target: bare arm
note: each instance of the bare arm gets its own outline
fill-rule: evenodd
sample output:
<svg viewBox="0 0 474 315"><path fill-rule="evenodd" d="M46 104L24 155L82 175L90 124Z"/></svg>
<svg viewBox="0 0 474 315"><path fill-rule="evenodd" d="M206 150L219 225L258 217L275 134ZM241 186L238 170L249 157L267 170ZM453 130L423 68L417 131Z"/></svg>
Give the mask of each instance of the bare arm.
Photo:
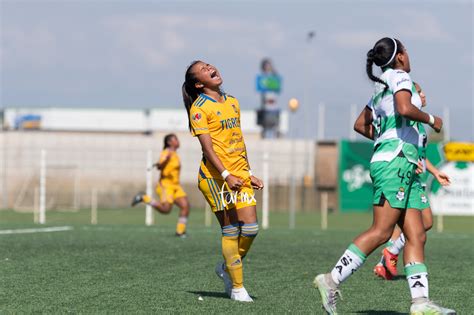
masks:
<svg viewBox="0 0 474 315"><path fill-rule="evenodd" d="M437 180L442 186L446 186L450 184L451 183L450 180L449 176L444 173L440 171L427 159L426 160L426 168Z"/></svg>
<svg viewBox="0 0 474 315"><path fill-rule="evenodd" d="M372 123L373 121L372 112L366 105L356 120L354 124L354 130L358 133L367 138L373 140L374 138L374 132Z"/></svg>
<svg viewBox="0 0 474 315"><path fill-rule="evenodd" d="M204 156L218 171L220 174L226 169L213 149L212 140L209 134L202 134L197 136L201 145ZM225 180L229 186L233 190L239 190L242 185L242 181L237 177L231 174L230 173Z"/></svg>
<svg viewBox="0 0 474 315"><path fill-rule="evenodd" d="M420 110L411 103L411 93L406 90L401 90L395 93L395 104L397 112L402 116L411 120L415 121L429 124L430 119L430 115ZM430 126L437 132L441 131L442 125L442 121L440 117L434 116L434 124Z"/></svg>
<svg viewBox="0 0 474 315"><path fill-rule="evenodd" d="M153 165L156 166L158 170L163 170L164 168L168 163L170 159L171 155L171 154L168 153L168 154L165 159L161 162L158 162Z"/></svg>

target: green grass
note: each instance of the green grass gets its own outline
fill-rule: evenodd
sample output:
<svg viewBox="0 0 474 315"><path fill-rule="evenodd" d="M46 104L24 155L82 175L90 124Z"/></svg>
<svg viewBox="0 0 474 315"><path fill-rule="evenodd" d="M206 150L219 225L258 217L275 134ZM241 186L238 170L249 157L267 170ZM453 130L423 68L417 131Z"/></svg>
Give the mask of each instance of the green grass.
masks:
<svg viewBox="0 0 474 315"><path fill-rule="evenodd" d="M329 232L319 230L319 219L317 214L297 214L296 229L289 231L287 214L272 214L270 230L261 231L244 263L246 287L255 300L252 304L235 303L224 296L222 283L214 274L215 264L222 259L220 253L220 235L216 222L210 229L203 226L203 211L193 211L187 240L173 237L176 213L166 216L156 216L157 225L150 227L144 227L144 209L99 210L99 225L91 226L87 210L76 213L48 212L48 226L73 225L73 231L27 234L0 235L0 312L13 313L185 313L251 313L255 314L282 313L322 314L319 297L311 285L315 275L330 269L353 238L371 223L370 214L329 215ZM472 313L474 303L471 285L474 281L474 274L471 263L474 259L474 218L445 218L445 233L429 232L426 252L430 278L430 292L433 299L464 314ZM338 303L341 314L404 314L409 308L409 294L406 281L401 277L395 281L385 282L372 276L372 268L379 256L371 255L365 266L342 286L343 300ZM16 213L12 211L0 211L0 229L32 227L32 215Z"/></svg>

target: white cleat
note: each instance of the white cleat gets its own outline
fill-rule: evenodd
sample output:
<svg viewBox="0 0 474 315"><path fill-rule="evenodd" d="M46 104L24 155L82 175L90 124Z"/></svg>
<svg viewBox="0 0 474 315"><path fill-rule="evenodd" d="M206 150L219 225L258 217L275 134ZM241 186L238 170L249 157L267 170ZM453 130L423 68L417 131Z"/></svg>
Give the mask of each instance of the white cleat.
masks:
<svg viewBox="0 0 474 315"><path fill-rule="evenodd" d="M225 270L225 263L218 263L215 268L216 275L224 282L225 290L226 294L230 297L231 297L232 287L233 289L233 284L231 279L229 275Z"/></svg>
<svg viewBox="0 0 474 315"><path fill-rule="evenodd" d="M231 299L236 301L245 302L253 302L253 300L248 293L244 287L240 288L233 288L231 291Z"/></svg>
<svg viewBox="0 0 474 315"><path fill-rule="evenodd" d="M327 283L325 274L321 274L316 276L313 282L315 286L319 291L322 301L322 305L326 312L331 315L337 315L336 305L338 296L339 297L343 298L339 290L335 288L333 288Z"/></svg>
<svg viewBox="0 0 474 315"><path fill-rule="evenodd" d="M454 310L442 307L435 303L431 301L427 300L422 302L417 303L413 303L410 308L410 315L456 315L456 311Z"/></svg>

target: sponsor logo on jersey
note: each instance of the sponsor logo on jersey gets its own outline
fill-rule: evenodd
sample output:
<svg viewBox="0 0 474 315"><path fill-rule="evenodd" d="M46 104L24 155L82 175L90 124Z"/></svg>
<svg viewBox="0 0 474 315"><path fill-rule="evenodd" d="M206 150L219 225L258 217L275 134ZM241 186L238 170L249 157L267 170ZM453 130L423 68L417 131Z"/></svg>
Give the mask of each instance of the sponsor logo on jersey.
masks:
<svg viewBox="0 0 474 315"><path fill-rule="evenodd" d="M404 189L403 187L400 187L398 193L397 191L396 198L400 201L401 201L405 198L405 194Z"/></svg>
<svg viewBox="0 0 474 315"><path fill-rule="evenodd" d="M232 103L232 107L234 111L234 112L238 114L238 111L235 105L233 104Z"/></svg>
<svg viewBox="0 0 474 315"><path fill-rule="evenodd" d="M240 122L239 118L235 117L233 118L225 119L220 121L221 125L221 127L223 130L225 129L240 128Z"/></svg>
<svg viewBox="0 0 474 315"><path fill-rule="evenodd" d="M403 78L395 84L398 86L404 82L409 82L410 80L406 78Z"/></svg>
<svg viewBox="0 0 474 315"><path fill-rule="evenodd" d="M203 116L199 113L195 113L197 114L193 115L192 119L195 121L199 121L202 117Z"/></svg>

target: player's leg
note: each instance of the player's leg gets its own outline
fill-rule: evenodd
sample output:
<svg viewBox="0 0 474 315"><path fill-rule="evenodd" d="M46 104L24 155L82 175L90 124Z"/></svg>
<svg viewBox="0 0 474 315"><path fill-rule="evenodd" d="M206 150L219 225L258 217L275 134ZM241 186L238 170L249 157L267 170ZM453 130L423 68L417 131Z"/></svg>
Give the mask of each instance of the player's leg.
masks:
<svg viewBox="0 0 474 315"><path fill-rule="evenodd" d="M176 235L178 236L182 236L186 235L186 231L189 214L189 204L188 200L186 196L182 197L179 197L175 199L175 203L180 209L178 221L176 228Z"/></svg>
<svg viewBox="0 0 474 315"><path fill-rule="evenodd" d="M432 227L433 225L433 218L432 211L430 207L423 209L422 214L423 223L425 230L425 231L429 231Z"/></svg>
<svg viewBox="0 0 474 315"><path fill-rule="evenodd" d="M256 200L254 191L251 185L250 179L247 179L238 194L237 203L236 205L238 218L240 227L239 246L239 253L243 259L247 254L253 242L259 231L259 227L257 217L256 204Z"/></svg>
<svg viewBox="0 0 474 315"><path fill-rule="evenodd" d="M230 207L226 202L224 194L219 194L223 185L223 181L218 181L214 179L204 179L199 182L199 189L203 194L215 215L221 227L222 235L221 239L222 245L222 252L224 259L224 263L218 263L215 269L217 275L224 283L225 290L229 297L238 300L246 301L247 299L239 299L240 295L237 298L232 296L234 289L238 291L244 291L243 284L242 259L239 254L238 241L240 232L238 219L235 208L227 209ZM248 300L251 301L250 295Z"/></svg>
<svg viewBox="0 0 474 315"><path fill-rule="evenodd" d="M239 253L239 233L240 235L239 223L237 213L235 208L231 209L214 212L222 229L222 251L225 263L225 272L227 272L232 282L232 286L230 294L231 299L246 302L252 302L253 300L248 294L243 285L243 266L242 259ZM216 267L216 272L218 271Z"/></svg>
<svg viewBox="0 0 474 315"><path fill-rule="evenodd" d="M256 210L256 205L246 207L237 209L238 220L240 225L239 248L239 253L242 259L246 256L254 240L258 233L259 229Z"/></svg>
<svg viewBox="0 0 474 315"><path fill-rule="evenodd" d="M174 187L171 185L163 185L162 183L158 183L156 187L156 193L160 200L152 200L151 196L147 196L147 195L143 197L145 203L151 205L154 209L160 213L164 214L168 214L171 212L174 200Z"/></svg>
<svg viewBox="0 0 474 315"><path fill-rule="evenodd" d="M362 266L368 256L379 246L387 241L391 235L394 227L400 216L402 210L393 208L385 199L381 206L375 205L373 212L373 223L371 227L354 239L353 243L347 248L330 273L318 275L313 282L318 288L323 301L323 305L327 312L331 314L336 313L336 306L337 296L340 294L338 288L340 284L346 280L356 271Z"/></svg>
<svg viewBox="0 0 474 315"><path fill-rule="evenodd" d="M391 266L395 266L395 271L398 260L398 251L396 256L389 250L394 247L394 244L398 244L395 246L399 246L400 238L404 236L402 235L401 229L396 226L389 241L386 243L379 261L374 268L374 274L384 279L389 280L393 279L392 271L389 271L387 267Z"/></svg>
<svg viewBox="0 0 474 315"><path fill-rule="evenodd" d="M132 207L142 202L153 207L157 211L163 214L167 214L171 212L172 207L173 203L173 197L172 190L168 187L161 185L159 182L156 188L156 193L160 199L158 200L153 199L152 196L148 195L145 193L141 192L135 195L132 201L131 205Z"/></svg>
<svg viewBox="0 0 474 315"><path fill-rule="evenodd" d="M404 250L404 255L405 273L407 278L412 300L412 305L410 309L411 314L455 314L454 310L443 308L429 300L429 289L427 268L424 262L424 248L426 240L426 234L425 227L423 223L423 218L422 211L418 209L414 209L410 208L400 217L399 224L405 234L406 242Z"/></svg>

